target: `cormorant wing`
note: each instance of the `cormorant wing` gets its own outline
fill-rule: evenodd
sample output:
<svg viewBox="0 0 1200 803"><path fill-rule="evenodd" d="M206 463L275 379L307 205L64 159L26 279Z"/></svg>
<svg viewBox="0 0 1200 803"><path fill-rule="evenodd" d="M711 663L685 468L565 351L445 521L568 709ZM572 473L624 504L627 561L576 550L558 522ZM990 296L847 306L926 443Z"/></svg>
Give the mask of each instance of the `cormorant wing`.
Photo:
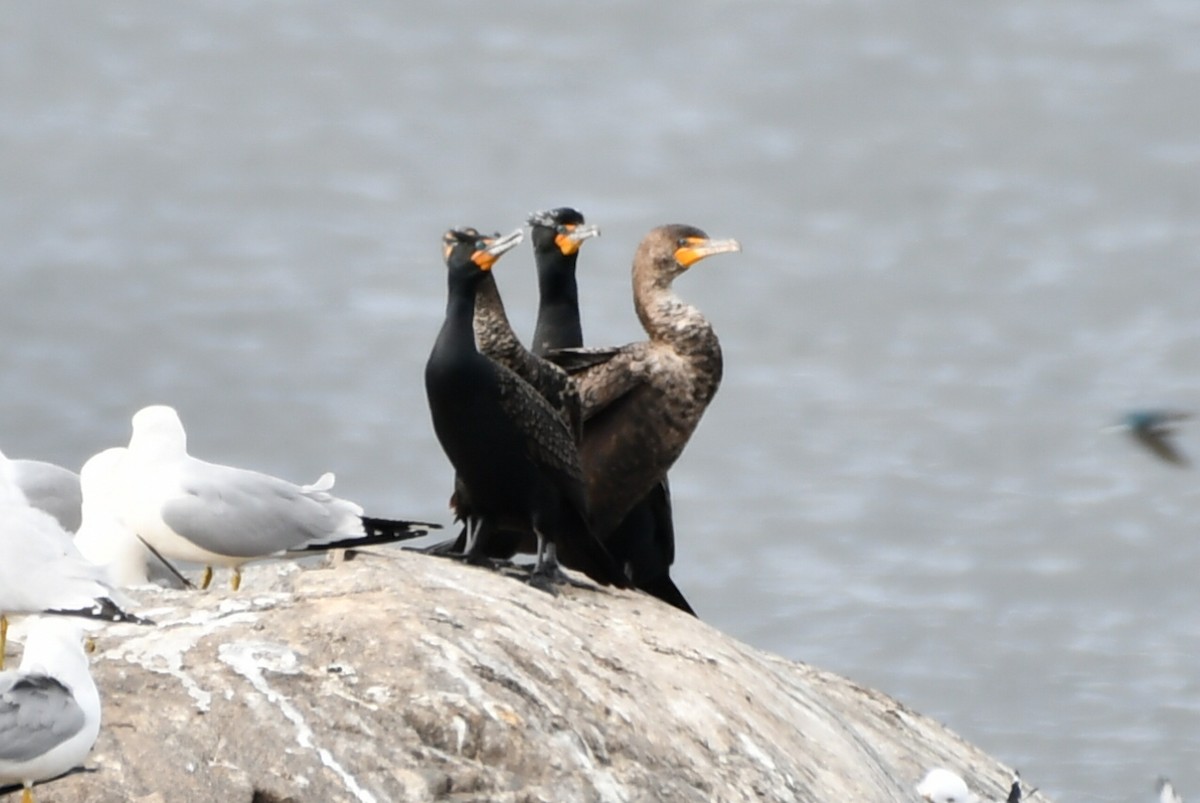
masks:
<svg viewBox="0 0 1200 803"><path fill-rule="evenodd" d="M509 323L494 279L490 274L482 278L476 292L476 307L474 325L478 349L495 363L512 371L549 402L562 418L577 442L582 436L582 417L579 395L574 383L562 368L530 351L522 344Z"/></svg>
<svg viewBox="0 0 1200 803"><path fill-rule="evenodd" d="M514 372L502 365L494 364L500 390L500 403L506 414L525 437L529 456L534 462L548 469L556 476L568 480L567 484L578 488L578 496L571 495L577 501L583 498L583 474L579 459L577 443L558 412L535 390Z"/></svg>
<svg viewBox="0 0 1200 803"><path fill-rule="evenodd" d="M667 566L673 564L675 557L675 551L673 517L668 479L665 475L662 480L650 493L647 498L654 516L655 522L656 544L662 551Z"/></svg>
<svg viewBox="0 0 1200 803"><path fill-rule="evenodd" d="M526 352L521 367L512 369L539 394L545 399L563 421L577 445L582 437L582 425L583 419L581 398L576 383L563 369L551 362Z"/></svg>
<svg viewBox="0 0 1200 803"><path fill-rule="evenodd" d="M545 354L546 359L550 360L572 375L610 360L622 351L623 347L580 347L572 348L552 349Z"/></svg>
<svg viewBox="0 0 1200 803"><path fill-rule="evenodd" d="M576 385L580 399L583 421L588 420L644 383L647 377L648 343L638 342L619 347L571 349L556 350L547 354L547 359L566 369Z"/></svg>

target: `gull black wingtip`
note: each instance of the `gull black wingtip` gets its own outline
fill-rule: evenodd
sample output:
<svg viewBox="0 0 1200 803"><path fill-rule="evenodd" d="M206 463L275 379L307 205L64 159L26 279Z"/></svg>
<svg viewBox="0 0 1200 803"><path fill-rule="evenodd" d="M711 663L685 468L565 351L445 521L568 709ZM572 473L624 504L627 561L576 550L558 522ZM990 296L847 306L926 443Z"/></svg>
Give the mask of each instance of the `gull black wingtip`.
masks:
<svg viewBox="0 0 1200 803"><path fill-rule="evenodd" d="M43 611L45 614L59 616L70 616L119 623L126 623L153 626L157 624L152 620L135 615L123 610L110 598L105 597L96 599L94 604L88 608L74 609L59 609Z"/></svg>

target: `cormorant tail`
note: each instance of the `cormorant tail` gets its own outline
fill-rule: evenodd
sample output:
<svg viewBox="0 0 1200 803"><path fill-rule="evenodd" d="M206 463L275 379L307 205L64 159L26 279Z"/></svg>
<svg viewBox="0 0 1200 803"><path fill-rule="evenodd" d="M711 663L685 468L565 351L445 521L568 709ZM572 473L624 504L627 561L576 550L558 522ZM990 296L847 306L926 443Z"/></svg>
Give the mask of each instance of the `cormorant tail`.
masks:
<svg viewBox="0 0 1200 803"><path fill-rule="evenodd" d="M574 517L567 537L558 543L557 552L560 562L567 567L583 572L593 580L603 585L611 585L621 588L629 588L634 586L619 564L601 541L593 535L587 525L581 518Z"/></svg>
<svg viewBox="0 0 1200 803"><path fill-rule="evenodd" d="M690 615L698 617L678 588L666 572L657 577L634 583L638 588L666 603Z"/></svg>

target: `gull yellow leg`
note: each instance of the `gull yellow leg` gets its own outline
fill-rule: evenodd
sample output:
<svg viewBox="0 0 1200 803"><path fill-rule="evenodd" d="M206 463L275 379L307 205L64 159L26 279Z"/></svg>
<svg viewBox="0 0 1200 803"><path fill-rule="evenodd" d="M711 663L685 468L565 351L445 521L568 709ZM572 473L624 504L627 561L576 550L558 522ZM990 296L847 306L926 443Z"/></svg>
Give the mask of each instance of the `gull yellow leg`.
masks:
<svg viewBox="0 0 1200 803"><path fill-rule="evenodd" d="M231 579L231 589L236 592L240 589L241 577L240 567L234 567Z"/></svg>
<svg viewBox="0 0 1200 803"><path fill-rule="evenodd" d="M21 799L22 803L34 803L34 800L31 786L26 786L23 790L22 797Z"/></svg>
<svg viewBox="0 0 1200 803"><path fill-rule="evenodd" d="M0 670L3 670L5 665L5 654L7 639L8 621L4 615L0 613Z"/></svg>
<svg viewBox="0 0 1200 803"><path fill-rule="evenodd" d="M213 576L213 570L211 566L205 566L205 567L200 586L201 590L206 590L211 583Z"/></svg>

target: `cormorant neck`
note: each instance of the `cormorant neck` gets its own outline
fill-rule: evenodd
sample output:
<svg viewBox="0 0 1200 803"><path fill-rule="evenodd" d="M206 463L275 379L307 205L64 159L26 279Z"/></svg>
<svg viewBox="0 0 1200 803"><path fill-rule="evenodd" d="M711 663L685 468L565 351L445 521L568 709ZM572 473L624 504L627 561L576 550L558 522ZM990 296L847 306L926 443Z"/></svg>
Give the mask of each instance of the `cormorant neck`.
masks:
<svg viewBox="0 0 1200 803"><path fill-rule="evenodd" d="M440 349L452 346L476 350L475 341L472 323L476 306L476 289L481 279L477 276L463 277L452 272L449 277L446 316L437 340L436 348Z"/></svg>
<svg viewBox="0 0 1200 803"><path fill-rule="evenodd" d="M495 360L507 364L523 355L524 348L515 334L507 317L503 303L493 276L489 273L480 280L476 288L475 297L476 302L473 318L473 331L481 352Z"/></svg>
<svg viewBox="0 0 1200 803"><path fill-rule="evenodd" d="M539 354L552 349L581 347L583 343L576 277L577 253L567 256L554 256L538 260L539 305L534 335L534 351Z"/></svg>
<svg viewBox="0 0 1200 803"><path fill-rule="evenodd" d="M702 353L710 349L715 338L711 325L699 310L682 300L673 290L671 283L673 277L661 272L635 270L633 275L635 310L640 322L652 341L669 342L676 350L684 354Z"/></svg>

